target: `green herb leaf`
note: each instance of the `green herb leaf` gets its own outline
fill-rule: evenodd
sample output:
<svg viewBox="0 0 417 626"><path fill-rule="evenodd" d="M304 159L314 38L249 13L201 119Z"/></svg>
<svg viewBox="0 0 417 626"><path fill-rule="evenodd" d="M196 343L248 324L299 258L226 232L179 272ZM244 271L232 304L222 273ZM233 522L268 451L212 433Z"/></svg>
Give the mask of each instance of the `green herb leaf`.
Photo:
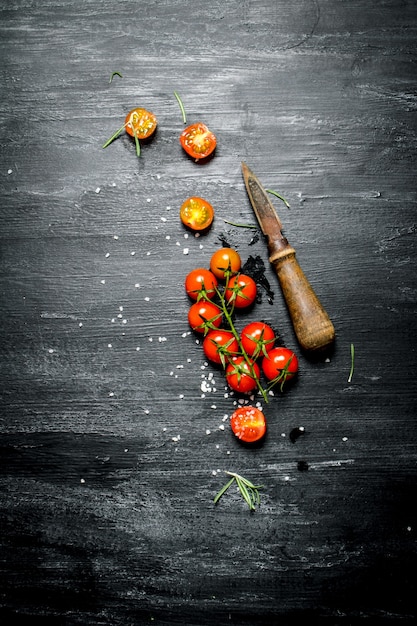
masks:
<svg viewBox="0 0 417 626"><path fill-rule="evenodd" d="M279 198L287 207L287 208L291 208L290 205L282 195L275 191L274 190L266 189L267 192Z"/></svg>
<svg viewBox="0 0 417 626"><path fill-rule="evenodd" d="M118 71L113 71L111 75L109 80L109 84L111 83L115 75L120 76L118 77L123 78L122 74Z"/></svg>
<svg viewBox="0 0 417 626"><path fill-rule="evenodd" d="M258 228L256 225L240 223L236 223L222 218L224 222L230 225L241 228L253 229L257 229Z"/></svg>
<svg viewBox="0 0 417 626"><path fill-rule="evenodd" d="M354 371L354 367L355 351L354 345L352 342L350 346L351 360L351 366L349 376L347 382L350 383L351 383Z"/></svg>
<svg viewBox="0 0 417 626"><path fill-rule="evenodd" d="M175 96L177 100L182 114L183 122L185 125L187 120L186 115L185 109L181 99L179 95L175 90L174 92L174 96Z"/></svg>

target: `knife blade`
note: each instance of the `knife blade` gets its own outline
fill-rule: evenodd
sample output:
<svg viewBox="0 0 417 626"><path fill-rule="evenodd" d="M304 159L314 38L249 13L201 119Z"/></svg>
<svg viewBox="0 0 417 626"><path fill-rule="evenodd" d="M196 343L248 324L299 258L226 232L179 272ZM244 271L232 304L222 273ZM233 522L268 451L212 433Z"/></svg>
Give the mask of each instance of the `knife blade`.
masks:
<svg viewBox="0 0 417 626"><path fill-rule="evenodd" d="M298 342L304 351L317 353L329 349L335 341L335 329L327 313L323 307L300 266L296 258L296 252L282 233L283 227L280 219L267 193L256 176L246 164L242 162L242 171L247 193L263 234L266 238L270 261L277 275Z"/></svg>

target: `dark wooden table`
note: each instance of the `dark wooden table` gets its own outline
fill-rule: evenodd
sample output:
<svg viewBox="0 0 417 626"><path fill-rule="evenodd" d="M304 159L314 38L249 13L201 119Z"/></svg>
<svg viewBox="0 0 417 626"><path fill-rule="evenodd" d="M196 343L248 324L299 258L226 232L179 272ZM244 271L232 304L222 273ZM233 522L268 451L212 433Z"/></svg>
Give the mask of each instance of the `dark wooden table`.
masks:
<svg viewBox="0 0 417 626"><path fill-rule="evenodd" d="M417 4L411 0L230 0L5 1L1 2L1 275L0 282L1 426L1 624L31 623L74 625L203 624L238 625L314 623L334 625L413 623L416 616L416 338L417 326L416 166ZM182 284L192 268L206 265L223 242L264 263L273 298L260 286L261 303L237 319L237 325L261 318L278 329L281 341L300 355L298 382L263 405L269 432L261 447L242 447L227 423L238 399L225 392L224 373L207 364L187 321L189 303ZM333 356L316 362L300 351L260 232L227 223L255 224L239 167L245 160L267 187L284 194L291 208L273 198L301 264L334 323L337 336ZM184 126L174 90L181 95L189 122L205 121L219 141L214 158L205 163L194 163L181 149L178 138ZM136 105L155 112L159 130L137 158L134 143L124 134L103 151L102 146ZM192 194L204 197L215 206L216 219L209 233L197 238L183 229L178 214L181 203ZM252 513L236 491L229 491L215 506L212 499L227 479L225 471L234 471L263 486L260 506ZM355 372L349 384L350 345L355 347ZM303 434L294 441L290 433L301 426Z"/></svg>

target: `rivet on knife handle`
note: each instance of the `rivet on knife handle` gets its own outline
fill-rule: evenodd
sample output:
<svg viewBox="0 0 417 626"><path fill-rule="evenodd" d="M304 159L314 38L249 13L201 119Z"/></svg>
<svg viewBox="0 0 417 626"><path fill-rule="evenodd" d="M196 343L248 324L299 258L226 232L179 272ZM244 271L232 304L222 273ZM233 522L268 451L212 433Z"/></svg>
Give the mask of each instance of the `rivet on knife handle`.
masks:
<svg viewBox="0 0 417 626"><path fill-rule="evenodd" d="M298 341L303 349L310 352L323 350L331 346L334 341L335 335L334 327L326 312L317 297L311 285L297 261L295 252L281 232L281 223L274 208L260 182L246 164L242 163L242 171L250 200L262 230L267 239L269 255L269 259L277 274Z"/></svg>

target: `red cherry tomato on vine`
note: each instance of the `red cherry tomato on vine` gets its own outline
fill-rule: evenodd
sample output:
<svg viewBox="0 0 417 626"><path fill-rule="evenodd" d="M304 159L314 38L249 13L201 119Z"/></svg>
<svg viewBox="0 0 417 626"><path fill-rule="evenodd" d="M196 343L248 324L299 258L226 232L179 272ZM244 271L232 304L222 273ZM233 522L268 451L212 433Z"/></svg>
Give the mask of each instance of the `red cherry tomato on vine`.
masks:
<svg viewBox="0 0 417 626"><path fill-rule="evenodd" d="M130 136L134 137L135 133L136 133L137 138L142 140L148 138L155 132L157 125L157 119L154 114L142 108L135 108L128 113L125 119L125 127L126 131Z"/></svg>
<svg viewBox="0 0 417 626"><path fill-rule="evenodd" d="M241 406L232 415L230 419L231 428L236 437L245 442L250 443L258 441L265 435L266 429L266 422L264 414L258 408L251 406Z"/></svg>
<svg viewBox="0 0 417 626"><path fill-rule="evenodd" d="M245 308L251 306L255 301L257 293L257 289L255 281L249 276L243 274L239 274L233 277L228 281L225 291L225 299L229 304L233 304L235 308Z"/></svg>
<svg viewBox="0 0 417 626"><path fill-rule="evenodd" d="M285 347L276 347L271 350L262 362L262 369L267 379L271 381L277 379L277 382L285 383L285 381L292 379L298 371L298 359L293 351Z"/></svg>
<svg viewBox="0 0 417 626"><path fill-rule="evenodd" d="M232 357L238 353L239 345L232 332L222 329L209 331L204 339L203 344L203 349L206 356L209 360L215 363L225 365Z"/></svg>
<svg viewBox="0 0 417 626"><path fill-rule="evenodd" d="M212 224L214 217L214 210L211 204L203 198L197 197L190 197L181 205L180 212L180 219L185 226L195 231L201 231L207 229Z"/></svg>
<svg viewBox="0 0 417 626"><path fill-rule="evenodd" d="M254 390L257 386L257 378L259 381L260 373L260 368L256 363L252 363L249 365L243 356L239 356L233 358L226 367L226 379L231 389L240 393L248 393Z"/></svg>
<svg viewBox="0 0 417 626"><path fill-rule="evenodd" d="M217 142L215 136L204 123L195 123L184 129L180 136L180 142L182 147L188 155L197 160L208 157L214 150Z"/></svg>
<svg viewBox="0 0 417 626"><path fill-rule="evenodd" d="M222 311L217 305L210 301L201 300L191 305L188 314L188 320L190 325L193 330L199 333L206 334L208 330L212 329L215 327L220 327L222 320Z"/></svg>
<svg viewBox="0 0 417 626"><path fill-rule="evenodd" d="M186 292L191 299L198 301L202 299L213 299L216 295L216 289L218 282L215 276L208 270L204 268L199 268L191 271L187 276L185 280L185 288Z"/></svg>
<svg viewBox="0 0 417 626"><path fill-rule="evenodd" d="M247 355L255 359L261 356L266 356L268 352L272 350L276 337L272 328L265 323L256 321L248 324L241 332L241 341L244 349Z"/></svg>
<svg viewBox="0 0 417 626"><path fill-rule="evenodd" d="M241 267L241 258L238 252L231 248L224 247L216 251L212 256L210 262L210 269L215 276L220 280L225 279L225 273L227 272L229 277L239 271Z"/></svg>

